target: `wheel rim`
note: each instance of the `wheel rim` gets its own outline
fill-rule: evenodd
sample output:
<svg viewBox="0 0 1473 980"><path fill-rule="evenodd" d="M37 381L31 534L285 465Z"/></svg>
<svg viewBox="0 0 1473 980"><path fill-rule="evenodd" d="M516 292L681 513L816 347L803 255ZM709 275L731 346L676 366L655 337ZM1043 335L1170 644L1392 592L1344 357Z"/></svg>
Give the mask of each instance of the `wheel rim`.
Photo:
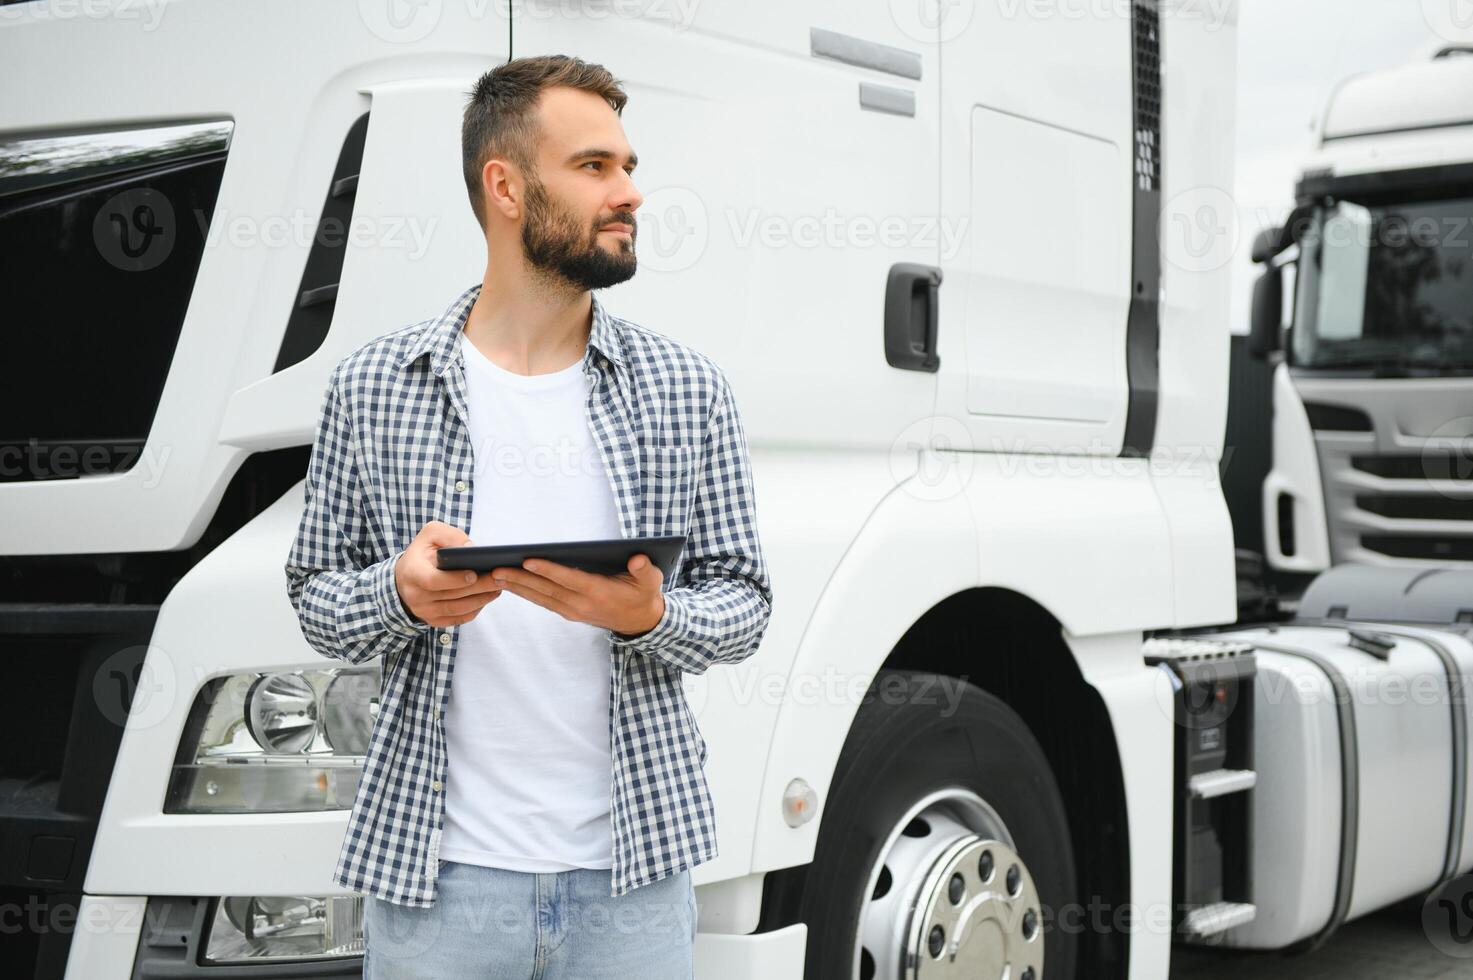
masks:
<svg viewBox="0 0 1473 980"><path fill-rule="evenodd" d="M921 798L895 823L869 873L861 907L851 975L857 980L871 976L876 980L1043 980L1043 942L1040 901L1032 876L1016 850L1011 833L995 810L972 790L950 786Z"/></svg>

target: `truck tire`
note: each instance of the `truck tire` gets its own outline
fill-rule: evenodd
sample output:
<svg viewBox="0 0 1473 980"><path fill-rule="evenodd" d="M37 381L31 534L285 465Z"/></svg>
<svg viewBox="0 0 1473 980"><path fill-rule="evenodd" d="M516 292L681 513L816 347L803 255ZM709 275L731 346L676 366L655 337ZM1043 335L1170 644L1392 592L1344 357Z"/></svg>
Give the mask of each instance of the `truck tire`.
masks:
<svg viewBox="0 0 1473 980"><path fill-rule="evenodd" d="M808 865L799 916L808 929L804 976L810 980L901 980L962 977L981 980L1074 980L1078 935L1055 925L1065 907L1077 908L1077 882L1066 811L1049 762L1025 723L1006 703L969 683L927 672L881 670L866 694L837 764L821 823L813 861Z"/></svg>

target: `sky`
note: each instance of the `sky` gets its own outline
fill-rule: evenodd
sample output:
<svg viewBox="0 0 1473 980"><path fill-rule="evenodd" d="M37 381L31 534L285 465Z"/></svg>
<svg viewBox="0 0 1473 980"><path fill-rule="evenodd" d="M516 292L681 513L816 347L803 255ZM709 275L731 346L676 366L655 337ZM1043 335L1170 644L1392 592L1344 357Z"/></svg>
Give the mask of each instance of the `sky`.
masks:
<svg viewBox="0 0 1473 980"><path fill-rule="evenodd" d="M1239 0L1235 190L1239 213L1231 319L1233 332L1247 333L1252 284L1261 270L1248 259L1252 240L1267 219L1281 219L1292 206L1294 185L1303 162L1317 143L1316 132L1334 84L1349 75L1429 59L1434 51L1456 40L1473 43L1473 0Z"/></svg>

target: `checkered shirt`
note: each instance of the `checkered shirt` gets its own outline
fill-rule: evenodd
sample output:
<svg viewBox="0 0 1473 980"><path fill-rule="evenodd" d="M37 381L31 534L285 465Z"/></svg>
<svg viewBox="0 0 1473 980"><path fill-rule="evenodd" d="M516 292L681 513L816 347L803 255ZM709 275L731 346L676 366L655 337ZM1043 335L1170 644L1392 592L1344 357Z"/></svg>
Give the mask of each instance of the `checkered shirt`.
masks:
<svg viewBox="0 0 1473 980"><path fill-rule="evenodd" d="M429 907L435 902L447 772L442 710L448 705L460 627L432 628L407 612L395 585L394 564L425 524L435 519L469 531L475 487L460 336L481 284L462 292L440 316L381 335L343 358L333 370L323 401L306 477L304 511L285 566L288 593L308 645L322 656L357 666L382 657L383 689L334 878L341 887L407 906ZM770 618L771 584L760 547L747 442L731 389L721 368L699 351L608 313L594 293L590 336L581 365L591 384L586 415L614 491L623 537L688 534L675 574L663 584L665 611L656 627L632 638L609 630L612 898L718 855L713 806L705 776L706 744L684 697L682 675L742 661L756 650Z"/></svg>

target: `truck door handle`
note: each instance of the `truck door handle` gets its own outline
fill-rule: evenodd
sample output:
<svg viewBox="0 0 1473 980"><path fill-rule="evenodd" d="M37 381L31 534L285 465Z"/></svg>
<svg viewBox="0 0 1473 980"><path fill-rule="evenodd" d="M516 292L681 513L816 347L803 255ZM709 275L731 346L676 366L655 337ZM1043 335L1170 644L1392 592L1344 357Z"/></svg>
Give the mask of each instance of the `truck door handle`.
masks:
<svg viewBox="0 0 1473 980"><path fill-rule="evenodd" d="M940 268L914 263L896 263L889 268L884 305L884 343L886 360L890 365L901 369L936 372L940 366L937 347L938 297L942 276Z"/></svg>

